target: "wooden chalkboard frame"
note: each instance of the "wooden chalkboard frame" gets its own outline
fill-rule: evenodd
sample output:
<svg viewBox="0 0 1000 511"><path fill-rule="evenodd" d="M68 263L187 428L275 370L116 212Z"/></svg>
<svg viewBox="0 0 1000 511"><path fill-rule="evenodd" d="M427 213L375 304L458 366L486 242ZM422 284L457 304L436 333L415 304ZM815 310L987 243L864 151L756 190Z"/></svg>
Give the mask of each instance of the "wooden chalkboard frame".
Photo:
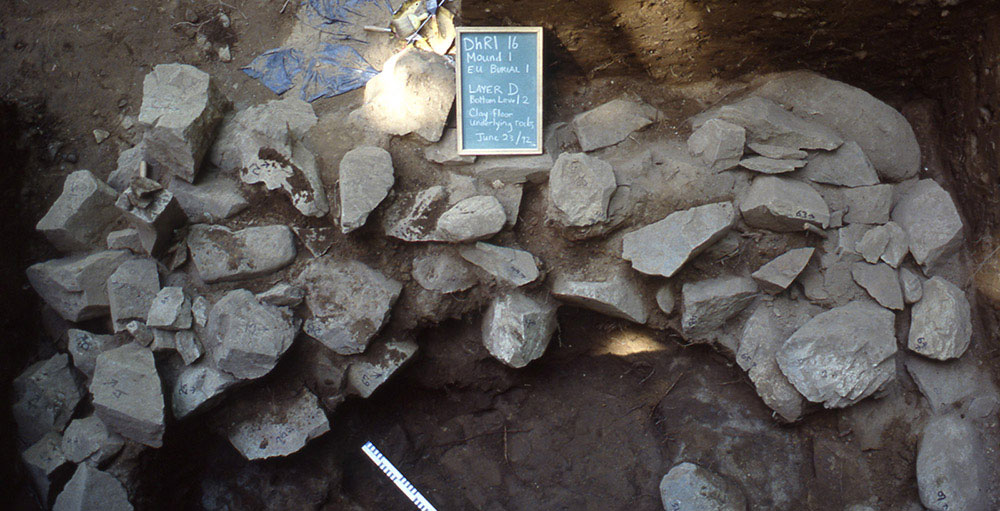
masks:
<svg viewBox="0 0 1000 511"><path fill-rule="evenodd" d="M543 108L542 104L543 94L543 46L542 27L456 27L456 112L457 134L457 150L459 155L537 155L543 153ZM461 42L463 33L527 33L536 35L537 51L536 70L537 92L537 131L536 136L537 148L486 149L469 149L464 147L463 129L462 78L462 53Z"/></svg>

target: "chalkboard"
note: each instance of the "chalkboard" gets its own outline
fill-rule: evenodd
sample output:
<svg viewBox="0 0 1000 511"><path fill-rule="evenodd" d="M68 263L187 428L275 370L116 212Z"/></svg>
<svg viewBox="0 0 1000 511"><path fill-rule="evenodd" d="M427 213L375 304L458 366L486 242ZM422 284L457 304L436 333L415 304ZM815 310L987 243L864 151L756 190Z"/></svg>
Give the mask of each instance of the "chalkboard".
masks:
<svg viewBox="0 0 1000 511"><path fill-rule="evenodd" d="M542 154L542 29L538 27L458 27L457 32L458 48L456 61L458 144L458 153L463 155L514 154Z"/></svg>

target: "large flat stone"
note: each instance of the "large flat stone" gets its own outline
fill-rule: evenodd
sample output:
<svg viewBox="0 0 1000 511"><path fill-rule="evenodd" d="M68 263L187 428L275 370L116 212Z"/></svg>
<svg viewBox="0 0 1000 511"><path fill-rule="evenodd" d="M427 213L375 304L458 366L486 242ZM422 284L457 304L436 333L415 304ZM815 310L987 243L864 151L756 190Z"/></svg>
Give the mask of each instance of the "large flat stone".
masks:
<svg viewBox="0 0 1000 511"><path fill-rule="evenodd" d="M844 217L844 221L848 223L884 224L889 221L892 202L893 186L888 184L864 186L845 189L844 194L845 200L848 210Z"/></svg>
<svg viewBox="0 0 1000 511"><path fill-rule="evenodd" d="M631 262L634 269L645 274L671 277L687 262L713 243L723 237L735 222L736 218L735 210L731 202L719 202L672 213L663 219L625 235L623 241L622 258Z"/></svg>
<svg viewBox="0 0 1000 511"><path fill-rule="evenodd" d="M245 279L265 275L276 271L288 265L294 260L296 253L293 232L285 225L276 225L249 227L235 232L224 226L197 224L191 228L187 241L191 256L200 277L207 283Z"/></svg>
<svg viewBox="0 0 1000 511"><path fill-rule="evenodd" d="M303 139L307 133L318 121L311 104L293 96L279 100L274 100L242 110L226 118L222 126L217 140L209 154L210 161L224 172L239 172L262 163L260 155L262 149L269 149L290 158L294 141Z"/></svg>
<svg viewBox="0 0 1000 511"><path fill-rule="evenodd" d="M446 294L463 291L472 287L478 282L469 264L453 253L432 251L428 253L419 255L414 258L411 273L413 277L421 287L430 291Z"/></svg>
<svg viewBox="0 0 1000 511"><path fill-rule="evenodd" d="M798 116L786 110L773 101L758 97L750 97L736 103L711 110L696 117L692 122L697 129L710 119L717 118L744 127L751 142L797 149L820 149L829 151L838 148L843 142L840 136L831 129Z"/></svg>
<svg viewBox="0 0 1000 511"><path fill-rule="evenodd" d="M236 180L224 174L217 172L212 172L201 176L197 183L193 184L177 179L171 180L168 188L173 194L179 205L191 223L215 223L233 216L247 208L249 204L244 197Z"/></svg>
<svg viewBox="0 0 1000 511"><path fill-rule="evenodd" d="M971 317L971 306L962 289L940 277L936 276L923 283L923 297L913 307L907 347L919 354L938 360L946 360L962 356L971 343L972 330Z"/></svg>
<svg viewBox="0 0 1000 511"><path fill-rule="evenodd" d="M585 227L608 221L608 208L611 197L617 187L616 179L611 165L603 160L581 153L562 153L552 169L549 179L548 199L549 203L548 216L566 227Z"/></svg>
<svg viewBox="0 0 1000 511"><path fill-rule="evenodd" d="M829 226L830 217L829 208L820 194L807 184L795 180L771 176L761 176L754 180L750 187L740 201L739 207L744 220L751 226L782 232L802 231L806 223L823 228Z"/></svg>
<svg viewBox="0 0 1000 511"><path fill-rule="evenodd" d="M526 182L541 183L546 181L555 162L553 155L548 153L544 153L540 155L489 156L479 157L475 164L456 168L455 171L460 172L489 181L498 181L509 184L517 184Z"/></svg>
<svg viewBox="0 0 1000 511"><path fill-rule="evenodd" d="M871 264L864 262L852 263L851 272L855 282L867 291L869 295L885 308L893 310L903 310L904 304L902 290L897 272L885 263Z"/></svg>
<svg viewBox="0 0 1000 511"><path fill-rule="evenodd" d="M216 367L241 380L259 378L272 370L280 358L292 344L299 330L299 325L289 309L261 303L251 292L244 289L238 289L229 292L213 305L209 315L203 342Z"/></svg>
<svg viewBox="0 0 1000 511"><path fill-rule="evenodd" d="M172 396L171 403L172 411L175 418L182 419L208 409L219 402L224 395L225 391L235 386L239 381L233 376L216 368L213 361L202 359L201 361L182 369L175 379L171 392Z"/></svg>
<svg viewBox="0 0 1000 511"><path fill-rule="evenodd" d="M361 397L367 399L398 370L411 359L418 349L418 345L410 340L402 339L391 339L388 341L374 346L372 350L351 363L347 373L347 381L351 389Z"/></svg>
<svg viewBox="0 0 1000 511"><path fill-rule="evenodd" d="M575 116L572 122L573 129L576 134L582 150L586 152L616 144L624 140L633 132L651 124L660 118L658 110L651 106L642 102L624 98L618 98L593 109Z"/></svg>
<svg viewBox="0 0 1000 511"><path fill-rule="evenodd" d="M766 291L770 293L779 293L787 289L805 268L816 250L810 246L805 248L792 249L762 266L750 276Z"/></svg>
<svg viewBox="0 0 1000 511"><path fill-rule="evenodd" d="M709 119L699 128L695 130L687 140L688 149L693 156L697 157L706 165L716 172L727 170L737 166L742 158L746 141L746 131L743 127L718 119Z"/></svg>
<svg viewBox="0 0 1000 511"><path fill-rule="evenodd" d="M522 286L537 280L540 274L535 257L527 251L478 242L474 245L462 247L459 250L461 257L481 269L502 284L513 286Z"/></svg>
<svg viewBox="0 0 1000 511"><path fill-rule="evenodd" d="M149 349L133 343L102 353L97 360L94 376L90 386L96 415L112 430L129 439L151 447L160 448L165 427L164 402L160 379L157 372L152 353Z"/></svg>
<svg viewBox="0 0 1000 511"><path fill-rule="evenodd" d="M877 172L859 146L853 142L848 142L833 152L815 154L799 174L799 177L815 182L847 187L858 187L873 186L879 183Z"/></svg>
<svg viewBox="0 0 1000 511"><path fill-rule="evenodd" d="M643 324L647 321L648 317L645 301L640 290L637 285L623 274L616 273L603 280L585 280L573 279L563 274L558 275L553 281L551 288L552 294L558 299L602 314Z"/></svg>
<svg viewBox="0 0 1000 511"><path fill-rule="evenodd" d="M231 444L248 460L257 460L289 455L302 449L307 442L328 432L330 428L329 422L316 396L306 389L302 389L298 395L259 402L242 401L235 406L235 410L230 411L231 418L227 422L227 435Z"/></svg>
<svg viewBox="0 0 1000 511"><path fill-rule="evenodd" d="M339 182L341 213L341 231L346 233L363 226L369 215L384 199L395 182L394 171L390 154L382 148L367 146L361 146L348 151L341 160L339 170Z"/></svg>
<svg viewBox="0 0 1000 511"><path fill-rule="evenodd" d="M475 241L489 237L499 232L507 222L507 216L503 206L496 197L488 195L477 195L460 201L441 214L437 222L434 237L440 241L459 242Z"/></svg>
<svg viewBox="0 0 1000 511"><path fill-rule="evenodd" d="M74 420L67 426L62 439L61 450L67 460L74 463L83 463L95 466L102 464L118 453L124 447L124 439L108 429L101 419L94 414L88 417Z"/></svg>
<svg viewBox="0 0 1000 511"><path fill-rule="evenodd" d="M892 220L901 226L908 235L910 252L918 264L925 266L933 266L938 260L943 259L959 248L963 240L963 224L957 208L950 195L934 181L930 179L924 179L908 187L903 191L891 214Z"/></svg>
<svg viewBox="0 0 1000 511"><path fill-rule="evenodd" d="M518 290L514 290L496 298L488 308L483 319L482 338L484 344L491 355L508 366L515 368L523 367L543 354L557 326L556 315L556 307L546 298L536 298L529 296Z"/></svg>
<svg viewBox="0 0 1000 511"><path fill-rule="evenodd" d="M67 321L77 322L107 315L110 311L110 307L106 284L109 276L124 262L132 258L130 252L119 250L110 250L46 261L30 266L26 272L29 283L48 305Z"/></svg>
<svg viewBox="0 0 1000 511"><path fill-rule="evenodd" d="M748 278L736 276L729 276L694 282L685 283L682 288L682 318L681 325L685 334L694 337L702 336L720 327L728 320L743 310L752 302L758 291L756 283Z"/></svg>
<svg viewBox="0 0 1000 511"><path fill-rule="evenodd" d="M61 195L56 200L36 226L57 249L67 252L91 250L102 246L106 235L121 213L114 205L117 197L115 190L95 177L89 170L79 170L66 177Z"/></svg>

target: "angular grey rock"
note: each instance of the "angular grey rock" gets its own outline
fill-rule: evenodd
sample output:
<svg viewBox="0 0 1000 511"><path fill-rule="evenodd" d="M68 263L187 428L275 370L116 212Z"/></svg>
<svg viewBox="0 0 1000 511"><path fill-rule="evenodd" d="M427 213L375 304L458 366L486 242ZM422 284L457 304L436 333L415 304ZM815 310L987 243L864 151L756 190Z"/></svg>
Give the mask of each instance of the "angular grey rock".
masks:
<svg viewBox="0 0 1000 511"><path fill-rule="evenodd" d="M672 314L674 309L676 300L673 291L669 285L664 285L659 288L656 293L655 298L657 305L662 312L668 315Z"/></svg>
<svg viewBox="0 0 1000 511"><path fill-rule="evenodd" d="M746 131L743 127L718 119L709 119L701 127L694 131L687 140L688 149L692 155L699 158L706 165L716 172L727 170L737 166L743 154L746 141Z"/></svg>
<svg viewBox="0 0 1000 511"><path fill-rule="evenodd" d="M124 445L124 439L120 436L109 430L99 417L92 415L85 418L73 420L67 427L62 437L61 450L68 461L75 463L86 463L96 466L108 460L119 452Z"/></svg>
<svg viewBox="0 0 1000 511"><path fill-rule="evenodd" d="M929 404L932 413L941 414L957 411L962 412L974 419L980 417L972 414L973 403L978 400L996 401L1000 394L987 373L977 362L968 357L944 362L928 359L921 356L914 355L906 357L905 363L907 371Z"/></svg>
<svg viewBox="0 0 1000 511"><path fill-rule="evenodd" d="M750 226L782 232L802 231L806 222L822 228L829 226L830 215L828 206L818 192L807 184L794 180L772 176L762 176L755 179L746 193L741 199L739 207L744 219Z"/></svg>
<svg viewBox="0 0 1000 511"><path fill-rule="evenodd" d="M788 288L791 284L805 268L816 250L810 246L805 248L792 249L762 266L750 276L767 292L776 294Z"/></svg>
<svg viewBox="0 0 1000 511"><path fill-rule="evenodd" d="M341 231L347 233L364 225L370 213L384 200L395 181L392 160L388 152L379 147L361 146L348 151L343 157L340 163L339 183L341 212Z"/></svg>
<svg viewBox="0 0 1000 511"><path fill-rule="evenodd" d="M204 352L203 348L194 331L189 330L177 331L174 338L176 351L181 357L185 365L190 365L199 359Z"/></svg>
<svg viewBox="0 0 1000 511"><path fill-rule="evenodd" d="M262 403L254 403L242 402L237 405L237 410L229 412L235 416L228 421L226 434L231 444L248 460L264 459L281 456L286 456L301 450L309 441L322 435L329 431L330 425L317 397L307 389L302 389L297 396L279 399L272 399ZM258 409L261 404L265 405L264 409Z"/></svg>
<svg viewBox="0 0 1000 511"><path fill-rule="evenodd" d="M778 366L796 389L810 401L823 404L827 408L842 408L853 404L871 395L895 377L895 362L896 344L893 313L873 303L861 301L855 301L817 315L795 332L781 347L777 356Z"/></svg>
<svg viewBox="0 0 1000 511"><path fill-rule="evenodd" d="M188 65L176 64L163 64L155 66L152 72L146 75L143 84L143 98L138 120L147 130L144 137L147 147L147 155L154 163L176 176L189 182L193 182L229 103L208 74Z"/></svg>
<svg viewBox="0 0 1000 511"><path fill-rule="evenodd" d="M167 351L176 351L176 335L174 331L172 331L157 328L149 330L153 333L153 340L150 346L147 346L155 352L153 353L159 353Z"/></svg>
<svg viewBox="0 0 1000 511"><path fill-rule="evenodd" d="M624 140L633 132L645 127L659 119L660 114L657 109L643 102L624 98L618 98L586 112L576 115L572 122L573 129L583 151L587 152L616 144Z"/></svg>
<svg viewBox="0 0 1000 511"><path fill-rule="evenodd" d="M127 228L109 232L106 240L107 248L111 250L127 250L137 254L143 253L144 251L139 233L135 228Z"/></svg>
<svg viewBox="0 0 1000 511"><path fill-rule="evenodd" d="M905 304L913 304L919 302L923 296L923 280L915 273L907 268L900 268L900 277Z"/></svg>
<svg viewBox="0 0 1000 511"><path fill-rule="evenodd" d="M736 276L729 276L695 282L685 283L682 288L682 328L686 335L697 337L708 333L723 325L726 321L743 310L752 302L758 291L757 285L752 279Z"/></svg>
<svg viewBox="0 0 1000 511"><path fill-rule="evenodd" d="M157 372L152 353L149 349L133 343L104 352L98 357L94 375L90 386L96 415L112 430L129 439L156 448L162 446L162 438L165 427L164 402L160 379Z"/></svg>
<svg viewBox="0 0 1000 511"><path fill-rule="evenodd" d="M546 181L555 162L553 155L548 153L544 153L540 155L490 156L479 157L477 162L473 165L455 168L455 171L465 173L489 181L498 181L508 184L517 184L526 182L541 183Z"/></svg>
<svg viewBox="0 0 1000 511"><path fill-rule="evenodd" d="M847 187L873 186L879 183L877 172L860 147L854 142L847 142L834 152L815 154L799 174L800 178L807 179L815 182Z"/></svg>
<svg viewBox="0 0 1000 511"><path fill-rule="evenodd" d="M110 474L87 464L82 464L77 467L75 472L56 499L53 511L82 511L99 509L103 511L131 511L135 508L129 503L127 491L120 481Z"/></svg>
<svg viewBox="0 0 1000 511"><path fill-rule="evenodd" d="M915 176L920 168L920 149L910 124L899 112L861 89L805 71L797 71L764 77L765 83L753 93L769 98L791 108L793 112L834 129L847 140L857 142L871 160L881 177L888 181L897 182Z"/></svg>
<svg viewBox="0 0 1000 511"><path fill-rule="evenodd" d="M923 298L913 306L911 322L907 346L910 350L933 359L944 360L961 357L970 344L972 332L970 303L961 289L941 277L935 276L923 284Z"/></svg>
<svg viewBox="0 0 1000 511"><path fill-rule="evenodd" d="M916 467L917 481L921 502L929 509L935 511L957 510L982 511L988 510L987 499L989 489L987 479L987 465L982 441L971 423L955 415L945 415L930 419L925 426L918 446Z"/></svg>
<svg viewBox="0 0 1000 511"><path fill-rule="evenodd" d="M125 330L131 335L134 340L143 346L149 347L153 343L155 336L153 330L147 327L143 321L131 320L125 324Z"/></svg>
<svg viewBox="0 0 1000 511"><path fill-rule="evenodd" d="M26 444L34 443L51 431L61 432L69 421L82 396L69 364L69 357L64 354L58 354L46 360L38 362L30 366L15 379L13 383L16 401L13 406L13 414L17 427L18 437Z"/></svg>
<svg viewBox="0 0 1000 511"><path fill-rule="evenodd" d="M789 159L794 160L802 160L807 158L808 152L787 147L751 142L747 144L748 148L755 153L768 158L785 160Z"/></svg>
<svg viewBox="0 0 1000 511"><path fill-rule="evenodd" d="M856 243L855 248L866 261L871 264L875 264L880 260L886 249L890 240L890 232L882 226L877 226L865 232L861 240Z"/></svg>
<svg viewBox="0 0 1000 511"><path fill-rule="evenodd" d="M207 299L202 296L197 296L192 303L192 315L194 323L198 326L202 327L206 326L209 312L211 307L211 303Z"/></svg>
<svg viewBox="0 0 1000 511"><path fill-rule="evenodd" d="M238 173L246 169L263 164L262 149L265 156L273 150L287 158L292 157L292 145L303 138L310 129L317 124L318 120L310 103L293 96L280 100L274 100L239 111L224 121L217 140L209 154L210 161L224 172L234 171Z"/></svg>
<svg viewBox="0 0 1000 511"><path fill-rule="evenodd" d="M625 235L623 241L622 258L631 262L633 268L640 272L650 275L673 276L684 264L727 233L736 220L735 210L731 202L721 202L696 207L672 213L663 219Z"/></svg>
<svg viewBox="0 0 1000 511"><path fill-rule="evenodd" d="M160 284L156 261L152 259L133 259L121 263L115 271L107 278L107 290L111 314L116 332L124 330L127 322L134 319L145 321L151 305L160 289Z"/></svg>
<svg viewBox="0 0 1000 511"><path fill-rule="evenodd" d="M457 165L466 165L476 162L476 156L470 155L459 155L457 151L457 130L453 128L449 128L444 130L443 134L440 140L424 149L424 158L432 162L448 166Z"/></svg>
<svg viewBox="0 0 1000 511"><path fill-rule="evenodd" d="M885 263L871 264L863 262L855 262L850 269L855 282L867 291L869 295L885 308L893 310L903 310L904 304L899 278L896 271Z"/></svg>
<svg viewBox="0 0 1000 511"><path fill-rule="evenodd" d="M785 109L773 101L758 97L750 97L736 103L706 112L693 119L693 125L697 128L704 124L708 119L717 118L743 127L747 130L749 142L798 149L821 149L830 151L839 147L844 142L834 131L824 126L799 117Z"/></svg>
<svg viewBox="0 0 1000 511"><path fill-rule="evenodd" d="M336 229L331 227L309 228L305 228L293 226L292 229L301 242L314 257L319 257L325 254L333 245L335 241L335 233Z"/></svg>
<svg viewBox="0 0 1000 511"><path fill-rule="evenodd" d="M740 160L739 166L749 170L765 174L781 174L791 172L805 166L805 160L779 159L774 159L761 156L754 156Z"/></svg>
<svg viewBox="0 0 1000 511"><path fill-rule="evenodd" d="M114 206L118 194L111 187L94 177L90 170L80 170L67 175L61 194L35 227L58 249L68 252L89 250L101 246L108 231L121 214Z"/></svg>
<svg viewBox="0 0 1000 511"><path fill-rule="evenodd" d="M615 175L610 164L598 158L581 153L561 153L550 174L548 196L549 204L548 215L562 225L576 227L585 227L608 221L608 208L611 197L617 186Z"/></svg>
<svg viewBox="0 0 1000 511"><path fill-rule="evenodd" d="M219 172L212 172L200 177L198 184L192 184L179 179L172 179L168 188L173 194L190 223L214 223L228 218L235 215L248 207L249 203L244 197L237 182L228 176Z"/></svg>
<svg viewBox="0 0 1000 511"><path fill-rule="evenodd" d="M358 360L351 363L347 373L347 380L351 389L361 397L367 399L401 367L412 358L418 349L417 344L411 341L393 339L373 348L372 352L367 353Z"/></svg>
<svg viewBox="0 0 1000 511"><path fill-rule="evenodd" d="M908 235L910 252L918 264L927 267L955 251L961 244L963 239L962 234L963 223L956 207L949 194L931 179L924 179L916 183L904 191L892 211L892 220L900 225Z"/></svg>
<svg viewBox="0 0 1000 511"><path fill-rule="evenodd" d="M400 295L402 284L357 261L342 261L329 256L325 256L311 261L298 277L298 284L306 290L305 302L314 317L305 321L303 329L309 335L337 353L343 355L362 353L372 339L387 322L392 307Z"/></svg>
<svg viewBox="0 0 1000 511"><path fill-rule="evenodd" d="M204 411L220 401L225 391L235 386L239 381L231 375L215 368L211 361L204 359L197 363L184 368L178 375L171 390L172 398L171 402L173 415L178 419L183 419L198 412Z"/></svg>
<svg viewBox="0 0 1000 511"><path fill-rule="evenodd" d="M201 278L207 283L245 279L269 274L287 266L294 260L296 253L293 232L286 225L274 225L250 227L235 232L224 226L199 224L192 226L187 241L192 260Z"/></svg>
<svg viewBox="0 0 1000 511"><path fill-rule="evenodd" d="M613 317L624 319L644 325L649 317L643 297L639 287L622 273L615 273L603 281L593 280L593 281L573 279L563 274L558 275L553 281L551 291L554 296L562 301Z"/></svg>
<svg viewBox="0 0 1000 511"><path fill-rule="evenodd" d="M23 452L21 454L21 458L30 477L36 488L44 506L48 500L49 491L53 477L58 469L65 465L67 461L61 451L61 436L56 432L49 432Z"/></svg>
<svg viewBox="0 0 1000 511"><path fill-rule="evenodd" d="M69 329L68 334L68 340L67 347L73 361L73 365L81 372L89 378L93 376L96 360L100 353L124 345L124 340L112 335L100 335L77 329Z"/></svg>
<svg viewBox="0 0 1000 511"><path fill-rule="evenodd" d="M147 315L146 324L152 328L160 328L168 330L184 330L192 327L191 302L181 287L168 286L161 289L154 298Z"/></svg>
<svg viewBox="0 0 1000 511"><path fill-rule="evenodd" d="M278 306L285 306L294 307L300 304L303 300L305 296L305 290L300 287L291 285L286 283L279 283L268 290L262 293L257 294L257 298L263 303Z"/></svg>
<svg viewBox="0 0 1000 511"><path fill-rule="evenodd" d="M449 252L436 252L418 255L413 261L411 274L420 286L428 290L444 294L448 294L466 290L473 286L478 282L467 262Z"/></svg>
<svg viewBox="0 0 1000 511"><path fill-rule="evenodd" d="M517 290L513 290L496 298L489 306L484 316L482 328L482 339L485 346L492 356L510 367L519 368L542 356L557 326L556 313L556 306L545 297L533 298Z"/></svg>
<svg viewBox="0 0 1000 511"><path fill-rule="evenodd" d="M887 231L889 235L889 240L881 256L882 260L894 268L898 268L909 252L909 241L906 231L896 223L891 221L880 227Z"/></svg>
<svg viewBox="0 0 1000 511"><path fill-rule="evenodd" d="M158 255L170 244L174 230L182 226L186 221L186 215L171 191L163 189L151 192L151 200L143 206L134 204L129 200L130 196L134 197L138 192L130 185L116 202L116 207L123 212L125 217L133 228L138 232L140 241L145 252L152 255Z"/></svg>
<svg viewBox="0 0 1000 511"><path fill-rule="evenodd" d="M424 241L440 241L437 230L437 221L441 214L448 209L448 195L446 189L442 186L432 186L418 192L406 201L399 202L401 210L399 216L387 215L385 229L386 235L405 241L415 242Z"/></svg>
<svg viewBox="0 0 1000 511"><path fill-rule="evenodd" d="M261 148L256 159L251 164L240 171L240 177L243 182L252 185L262 182L267 190L281 189L289 198L293 206L304 215L314 217L323 217L331 211L316 159L314 154L301 143L294 140L285 153L273 148Z"/></svg>
<svg viewBox="0 0 1000 511"><path fill-rule="evenodd" d="M109 276L125 261L133 257L126 251L110 250L52 260L34 264L25 271L30 284L46 303L67 321L78 322L107 315L110 310L106 284Z"/></svg>
<svg viewBox="0 0 1000 511"><path fill-rule="evenodd" d="M479 242L472 246L465 246L458 249L461 257L481 269L501 283L517 287L536 281L540 274L535 257L530 253L526 251Z"/></svg>
<svg viewBox="0 0 1000 511"><path fill-rule="evenodd" d="M506 215L506 225L513 227L517 223L523 194L523 184L505 184L498 181L488 182L482 179L451 173L448 176L447 190L448 196L448 204L453 207L463 200L477 196L492 196L501 204Z"/></svg>
<svg viewBox="0 0 1000 511"><path fill-rule="evenodd" d="M455 98L454 70L445 57L429 52L419 51L413 47L388 58L379 74L367 82L364 93L364 105L352 114L378 130L393 135L404 135L415 133L429 142L436 142L441 138L447 118Z"/></svg>
<svg viewBox="0 0 1000 511"><path fill-rule="evenodd" d="M486 195L479 195L462 200L440 215L436 225L436 237L443 241L456 242L474 241L492 236L501 230L507 222L507 216L502 204L495 197Z"/></svg>
<svg viewBox="0 0 1000 511"><path fill-rule="evenodd" d="M660 481L659 488L662 503L665 511L697 510L702 511L747 511L747 500L741 488L733 481L692 463L684 462L673 467Z"/></svg>
<svg viewBox="0 0 1000 511"><path fill-rule="evenodd" d="M736 355L737 362L747 373L763 402L787 421L793 422L802 417L805 409L805 398L798 392L781 371L777 363L776 355L787 338L822 309L804 302L778 298L772 302L762 301L758 303L744 325Z"/></svg>
<svg viewBox="0 0 1000 511"><path fill-rule="evenodd" d="M844 189L844 196L848 210L844 218L847 223L883 224L889 222L893 191L893 185L886 184L867 186L862 186Z"/></svg>
<svg viewBox="0 0 1000 511"><path fill-rule="evenodd" d="M229 292L214 304L210 312L203 340L206 351L210 354L217 368L228 373L241 380L258 378L270 372L284 353L291 345L300 327L294 319L290 310L261 303L251 292L244 289L238 289Z"/></svg>

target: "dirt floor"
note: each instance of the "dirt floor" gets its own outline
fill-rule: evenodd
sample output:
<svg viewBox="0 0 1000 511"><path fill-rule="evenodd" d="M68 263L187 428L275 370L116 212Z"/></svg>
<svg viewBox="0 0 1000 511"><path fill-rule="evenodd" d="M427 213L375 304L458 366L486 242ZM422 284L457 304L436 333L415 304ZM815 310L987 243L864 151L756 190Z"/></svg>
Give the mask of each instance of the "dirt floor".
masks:
<svg viewBox="0 0 1000 511"><path fill-rule="evenodd" d="M732 360L705 346L686 346L676 334L637 327L568 307L560 310L560 330L544 357L522 370L511 370L490 359L480 340L478 315L472 313L419 332L420 356L369 400L347 400L331 418L332 431L288 459L249 463L206 421L189 421L168 427L164 448L136 457L136 509L308 509L404 510L413 508L358 450L365 441L372 440L439 509L662 510L656 484L679 455L721 472L741 474L754 509L840 509L878 497L879 509L907 509L918 501L914 468L916 436L907 424L888 424L874 450L856 428L868 412L862 405L850 413L819 411L794 426L779 425ZM467 24L526 24L547 28L546 124L559 122L625 92L637 94L670 116L646 137L684 135L683 120L706 105L692 98L715 99L757 75L774 70L809 68L868 90L907 114L920 139L928 174L943 176L952 184L970 227L967 237L980 263L993 251L1000 214L996 208L996 112L1000 111L1000 37L988 29L1000 15L995 3L970 1L946 9L927 2L720 2L580 1L531 0L495 2L464 0L462 7ZM143 78L156 63L183 62L211 73L238 108L275 98L273 94L238 70L262 50L278 46L292 28L297 5L279 0L129 2L122 0L10 1L0 16L0 156L1 232L9 247L1 255L0 319L7 335L0 352L0 480L0 499L18 509L35 509L13 442L9 381L29 363L54 351L56 341L45 334L40 302L23 277L26 266L57 255L32 228L55 198L66 174L83 167L104 178L115 168L118 152L136 142L140 132L125 119L138 113ZM316 343L302 338L272 374L253 387L258 390L290 376L302 359L315 356ZM343 245L344 251L381 261L405 261L403 243L380 241L378 247ZM360 103L360 91L314 104L323 125ZM1000 368L996 334L985 335L976 352L996 375ZM393 141L393 160L416 168L420 157L412 140ZM260 197L260 214L282 219L292 212L284 200ZM997 316L985 296L979 306L979 332L996 332ZM334 163L352 141L330 140L319 156ZM522 243L547 231L527 222L507 236ZM553 236L545 260L557 260L565 242ZM233 62L220 62L215 49L230 44ZM112 136L96 144L94 129L107 130ZM582 244L595 257L604 257L600 246ZM529 186L524 204L541 204ZM201 32L213 46L208 52L196 40ZM226 13L232 26L223 28L217 14Z"/></svg>

